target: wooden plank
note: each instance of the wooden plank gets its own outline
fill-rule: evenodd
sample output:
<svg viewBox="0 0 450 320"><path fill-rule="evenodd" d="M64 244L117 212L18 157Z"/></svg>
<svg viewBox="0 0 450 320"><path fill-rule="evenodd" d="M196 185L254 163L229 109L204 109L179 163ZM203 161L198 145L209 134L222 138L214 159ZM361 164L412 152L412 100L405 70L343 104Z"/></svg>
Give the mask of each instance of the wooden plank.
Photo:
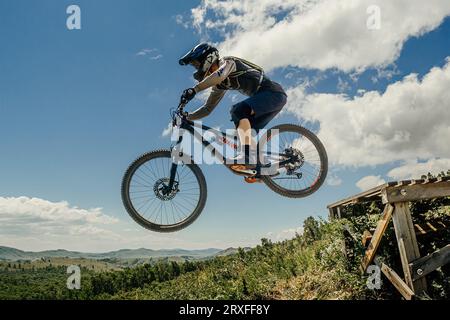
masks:
<svg viewBox="0 0 450 320"><path fill-rule="evenodd" d="M336 210L338 219L341 219L342 217L341 210L341 206L337 206L339 207L336 207Z"/></svg>
<svg viewBox="0 0 450 320"><path fill-rule="evenodd" d="M439 225L436 227L439 232L440 230L441 229L445 229L449 227L444 223L445 222L439 221L435 224Z"/></svg>
<svg viewBox="0 0 450 320"><path fill-rule="evenodd" d="M364 247L368 247L367 246L370 242L373 236L372 235L370 231L366 230L363 232L362 239L362 244Z"/></svg>
<svg viewBox="0 0 450 320"><path fill-rule="evenodd" d="M427 234L427 233L420 224L414 224L416 236L420 234L423 235Z"/></svg>
<svg viewBox="0 0 450 320"><path fill-rule="evenodd" d="M426 282L424 278L419 279L414 281L410 270L409 264L420 257L419 250L409 208L409 204L406 202L400 202L395 204L395 208L392 216L399 250L406 284L414 291L416 295L421 293L426 290Z"/></svg>
<svg viewBox="0 0 450 320"><path fill-rule="evenodd" d="M435 232L438 231L437 228L434 227L430 222L426 222L426 224L431 230Z"/></svg>
<svg viewBox="0 0 450 320"><path fill-rule="evenodd" d="M425 235L430 233L434 233L447 229L448 227L444 222L440 221L431 221L433 222L429 222L418 224L414 224L416 236Z"/></svg>
<svg viewBox="0 0 450 320"><path fill-rule="evenodd" d="M422 184L418 184L403 186L391 187L385 188L382 192L382 197L383 203L391 203L412 201L444 197L450 196L450 181L441 181L441 182Z"/></svg>
<svg viewBox="0 0 450 320"><path fill-rule="evenodd" d="M406 300L412 300L412 299L415 295L413 291L408 286L394 270L382 262L379 257L376 257L375 260L376 265L378 265L383 273L386 277L400 293Z"/></svg>
<svg viewBox="0 0 450 320"><path fill-rule="evenodd" d="M334 220L335 216L334 215L334 208L330 208L328 209L329 211L329 220Z"/></svg>
<svg viewBox="0 0 450 320"><path fill-rule="evenodd" d="M410 180L401 180L403 181L398 181L396 185L397 186L402 186L411 184L413 182Z"/></svg>
<svg viewBox="0 0 450 320"><path fill-rule="evenodd" d="M375 256L377 250L381 241L383 235L391 219L394 207L389 204L387 204L384 209L382 218L378 223L375 231L366 251L361 264L361 268L364 273L367 268L372 262Z"/></svg>
<svg viewBox="0 0 450 320"><path fill-rule="evenodd" d="M384 188L390 185L392 185L392 183L388 183L381 185L363 192L336 202L331 204L327 206L329 208L352 204L356 203L360 201L360 199L363 199L363 201L370 201L370 198L364 198L368 195L376 197L378 197L382 188Z"/></svg>
<svg viewBox="0 0 450 320"><path fill-rule="evenodd" d="M450 243L444 247L424 257L418 259L410 263L410 267L412 275L413 281L421 278L440 267L450 262Z"/></svg>

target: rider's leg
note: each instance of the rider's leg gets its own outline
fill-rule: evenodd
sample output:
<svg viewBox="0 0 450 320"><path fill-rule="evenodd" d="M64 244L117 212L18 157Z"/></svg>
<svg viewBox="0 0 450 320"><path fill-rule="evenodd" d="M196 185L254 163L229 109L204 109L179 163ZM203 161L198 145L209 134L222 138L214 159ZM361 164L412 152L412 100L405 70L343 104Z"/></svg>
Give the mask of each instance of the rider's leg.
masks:
<svg viewBox="0 0 450 320"><path fill-rule="evenodd" d="M286 103L286 95L278 92L265 91L261 91L253 96L233 106L231 110L231 117L236 126L244 154L245 154L245 148L251 154L253 150L256 158L256 142L252 138L251 129L259 130L263 128L279 113ZM253 163L256 164L256 159Z"/></svg>
<svg viewBox="0 0 450 320"><path fill-rule="evenodd" d="M256 142L252 136L252 129L251 120L254 114L254 112L250 106L245 102L240 102L231 108L231 113L232 119L235 123L239 138L241 147L241 152L238 156L238 158L244 160L243 163L248 164L256 164Z"/></svg>
<svg viewBox="0 0 450 320"><path fill-rule="evenodd" d="M262 91L253 97L246 100L247 103L252 106L252 110L256 110L256 114L253 115L251 121L251 125L254 130L258 131L266 127L269 122L279 113L287 102L286 95L280 93L276 93L268 91ZM269 158L265 156L263 152L257 152L259 153L258 157L261 164L265 165L270 163ZM264 172L260 173L267 175L271 175L277 173L276 168L271 166L270 168L264 168Z"/></svg>
<svg viewBox="0 0 450 320"><path fill-rule="evenodd" d="M247 145L254 149L256 148L256 143L252 136L251 130L252 130L251 124L249 119L248 118L244 118L239 121L237 129L241 145Z"/></svg>

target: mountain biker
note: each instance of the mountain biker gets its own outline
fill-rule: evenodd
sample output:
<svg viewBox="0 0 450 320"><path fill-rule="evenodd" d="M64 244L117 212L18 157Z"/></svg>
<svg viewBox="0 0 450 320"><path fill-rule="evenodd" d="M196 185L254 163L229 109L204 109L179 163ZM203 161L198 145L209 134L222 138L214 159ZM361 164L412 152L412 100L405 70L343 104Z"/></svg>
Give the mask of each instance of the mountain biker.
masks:
<svg viewBox="0 0 450 320"><path fill-rule="evenodd" d="M193 65L197 71L193 75L198 82L195 86L183 91L182 97L188 101L194 98L197 93L211 87L212 91L204 105L188 115L188 120L197 120L209 115L222 99L227 90L237 90L250 98L248 98L232 106L230 112L231 118L237 129L241 146L241 149L237 157L233 159L235 163L243 164L247 169L256 166L256 146L251 136L251 129L262 129L280 112L286 103L287 95L280 84L269 79L262 68L244 59L232 56L220 57L217 49L206 43L201 43L184 55L179 61L179 65Z"/></svg>

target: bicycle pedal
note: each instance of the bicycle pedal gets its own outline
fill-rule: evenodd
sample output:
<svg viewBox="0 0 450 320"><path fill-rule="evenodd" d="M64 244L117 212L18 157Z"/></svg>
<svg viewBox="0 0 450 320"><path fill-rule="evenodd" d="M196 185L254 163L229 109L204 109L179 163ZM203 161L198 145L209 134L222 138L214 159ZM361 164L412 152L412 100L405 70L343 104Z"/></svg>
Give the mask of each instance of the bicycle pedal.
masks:
<svg viewBox="0 0 450 320"><path fill-rule="evenodd" d="M253 177L246 177L244 178L245 182L252 184L255 183L261 183L262 181L261 179Z"/></svg>
<svg viewBox="0 0 450 320"><path fill-rule="evenodd" d="M257 171L253 169L249 169L244 165L233 165L232 164L231 169L239 173L246 174L252 176L257 174Z"/></svg>

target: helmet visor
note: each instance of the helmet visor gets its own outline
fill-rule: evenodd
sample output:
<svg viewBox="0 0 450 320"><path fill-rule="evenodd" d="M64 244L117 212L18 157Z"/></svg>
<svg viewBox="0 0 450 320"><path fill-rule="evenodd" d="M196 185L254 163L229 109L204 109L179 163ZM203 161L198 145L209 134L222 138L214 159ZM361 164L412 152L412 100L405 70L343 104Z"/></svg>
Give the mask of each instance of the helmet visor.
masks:
<svg viewBox="0 0 450 320"><path fill-rule="evenodd" d="M191 60L189 64L193 66L195 69L199 70L200 66L201 68L201 64L200 62L196 60Z"/></svg>

